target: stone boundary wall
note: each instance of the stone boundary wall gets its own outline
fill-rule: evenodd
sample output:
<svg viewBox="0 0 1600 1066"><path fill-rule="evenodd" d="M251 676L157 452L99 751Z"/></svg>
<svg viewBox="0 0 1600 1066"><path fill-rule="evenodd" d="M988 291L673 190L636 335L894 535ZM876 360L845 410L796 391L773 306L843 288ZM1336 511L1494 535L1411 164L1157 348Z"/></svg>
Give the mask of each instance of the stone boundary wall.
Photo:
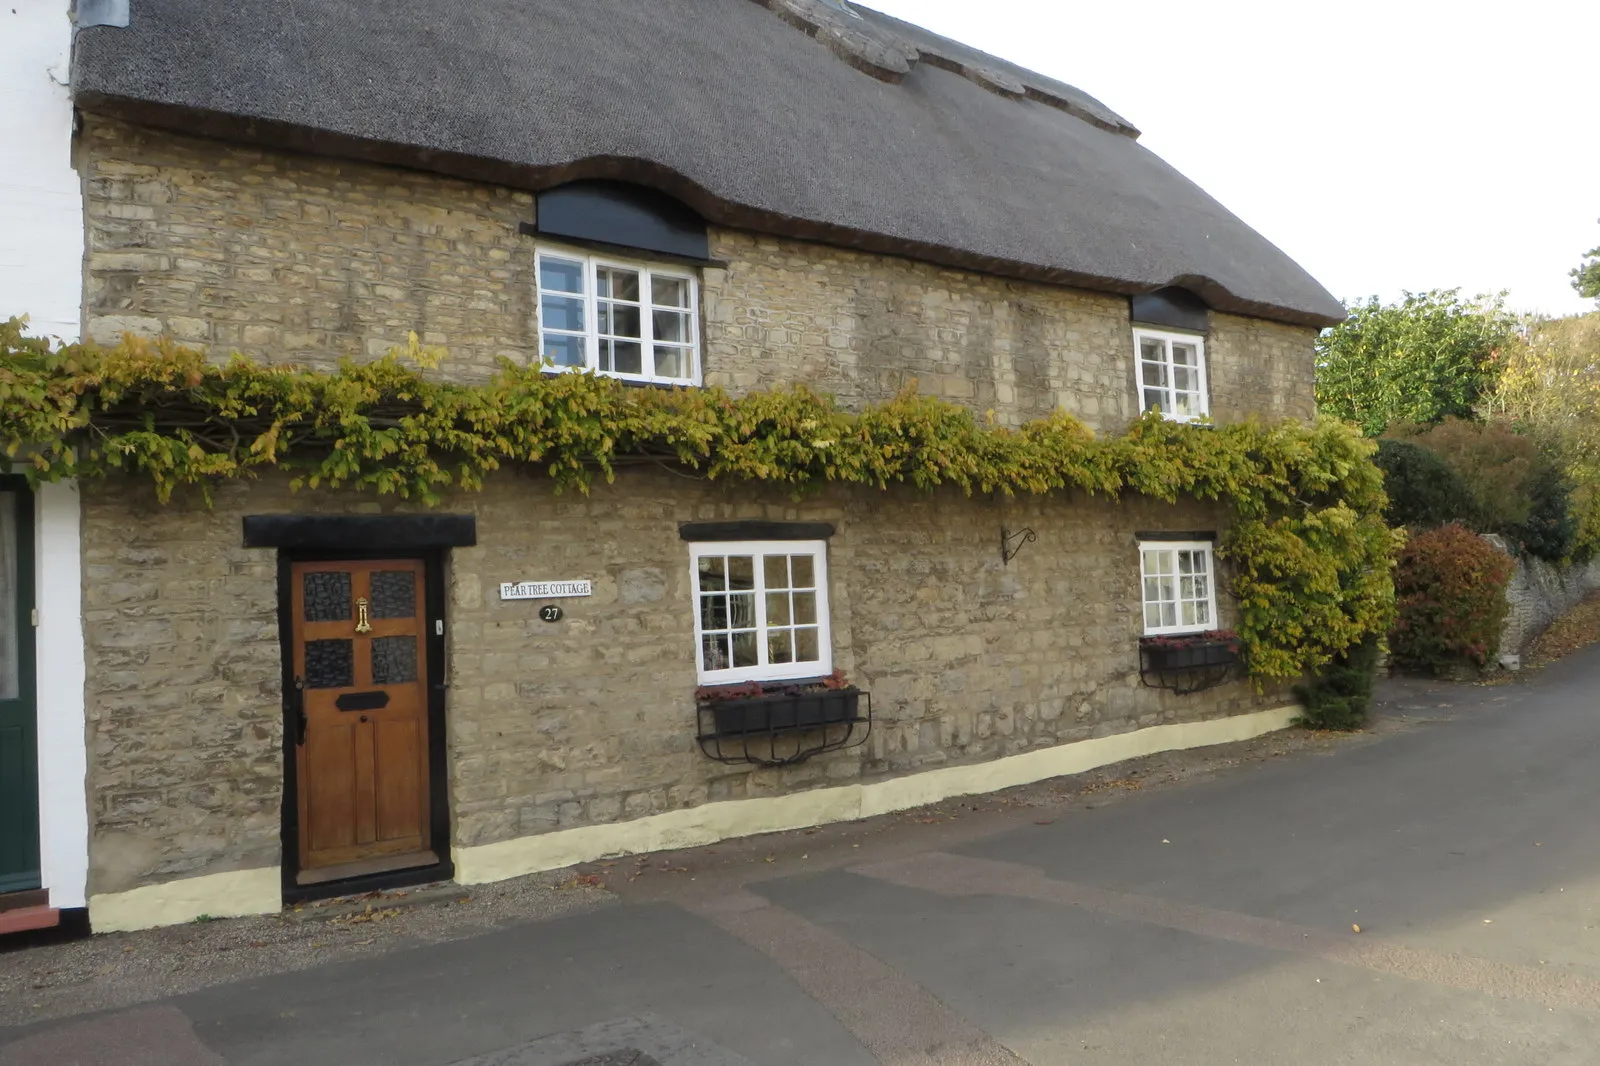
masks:
<svg viewBox="0 0 1600 1066"><path fill-rule="evenodd" d="M1600 558L1585 563L1560 567L1535 557L1525 555L1516 559L1516 569L1506 591L1510 611L1501 637L1499 660L1508 669L1520 669L1520 660L1530 644L1556 619L1574 607L1591 592L1600 588ZM1504 539L1490 534L1484 538L1503 551L1507 551Z"/></svg>

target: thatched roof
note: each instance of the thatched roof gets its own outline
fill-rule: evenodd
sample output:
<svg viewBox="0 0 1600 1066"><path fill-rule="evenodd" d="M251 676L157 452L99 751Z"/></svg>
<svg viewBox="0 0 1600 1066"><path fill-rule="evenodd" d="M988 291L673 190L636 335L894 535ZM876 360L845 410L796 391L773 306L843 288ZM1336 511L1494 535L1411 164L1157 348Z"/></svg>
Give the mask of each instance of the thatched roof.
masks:
<svg viewBox="0 0 1600 1066"><path fill-rule="evenodd" d="M1317 326L1343 318L1338 301L1284 254L1139 143L1137 130L1088 94L886 16L830 0L297 0L132 0L129 26L84 28L77 36L72 79L79 107L156 125L293 149L380 161L538 190L578 178L620 178L655 186L687 202L711 222L913 257L1005 275L1133 294L1175 284L1191 288L1218 309Z"/></svg>

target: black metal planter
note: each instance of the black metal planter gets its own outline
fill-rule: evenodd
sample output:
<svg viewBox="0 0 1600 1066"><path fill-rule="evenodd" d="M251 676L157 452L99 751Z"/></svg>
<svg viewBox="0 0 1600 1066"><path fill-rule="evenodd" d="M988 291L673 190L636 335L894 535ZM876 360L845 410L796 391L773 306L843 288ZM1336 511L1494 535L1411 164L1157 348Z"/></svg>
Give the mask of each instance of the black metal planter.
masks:
<svg viewBox="0 0 1600 1066"><path fill-rule="evenodd" d="M697 741L706 756L724 762L747 762L765 766L781 766L800 762L815 755L864 743L871 729L870 694L854 688L807 691L784 690L743 698L702 700L698 704L699 726Z"/></svg>
<svg viewBox="0 0 1600 1066"><path fill-rule="evenodd" d="M715 701L711 706L716 734L728 736L815 727L833 723L852 721L859 719L860 690L846 689L793 695L779 694L741 699Z"/></svg>
<svg viewBox="0 0 1600 1066"><path fill-rule="evenodd" d="M1140 679L1146 686L1167 689L1179 694L1189 694L1223 684L1235 676L1242 664L1238 643L1232 640L1196 640L1177 643L1146 641L1140 643Z"/></svg>

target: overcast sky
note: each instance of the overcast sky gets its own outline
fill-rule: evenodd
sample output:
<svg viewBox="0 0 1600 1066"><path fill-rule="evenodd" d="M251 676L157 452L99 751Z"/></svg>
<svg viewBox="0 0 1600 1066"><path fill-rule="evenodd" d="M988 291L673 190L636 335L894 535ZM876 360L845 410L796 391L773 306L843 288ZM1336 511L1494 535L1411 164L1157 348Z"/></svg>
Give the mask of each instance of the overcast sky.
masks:
<svg viewBox="0 0 1600 1066"><path fill-rule="evenodd" d="M1299 261L1341 299L1459 286L1468 294L1509 290L1512 307L1558 314L1594 309L1571 289L1568 273L1600 236L1600 0L1340 0L1336 3L1287 0L1144 0L1139 4L993 0L868 0L868 5L1067 82L1098 98L1143 131L1140 140Z"/></svg>

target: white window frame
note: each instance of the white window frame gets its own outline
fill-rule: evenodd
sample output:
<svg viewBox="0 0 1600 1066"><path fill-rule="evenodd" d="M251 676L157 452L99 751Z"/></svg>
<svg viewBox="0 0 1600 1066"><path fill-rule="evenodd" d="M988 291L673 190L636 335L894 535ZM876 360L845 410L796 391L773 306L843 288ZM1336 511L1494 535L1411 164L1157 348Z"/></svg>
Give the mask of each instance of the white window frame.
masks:
<svg viewBox="0 0 1600 1066"><path fill-rule="evenodd" d="M1218 617L1216 599L1217 577L1215 544L1210 541L1169 541L1148 539L1139 541L1140 559L1140 577L1139 592L1140 618L1144 635L1149 636L1205 632L1221 628ZM1162 552L1171 556L1171 576L1175 586L1173 603L1180 605L1177 611L1181 619L1181 604L1185 602L1201 602L1198 597L1182 597L1180 588L1176 587L1180 577L1176 553L1183 551L1203 551L1206 561L1207 595L1204 600L1210 621L1205 624L1178 624L1171 626L1149 626L1146 614L1150 601L1147 596L1147 579L1164 576L1150 573L1147 566L1147 553Z"/></svg>
<svg viewBox="0 0 1600 1066"><path fill-rule="evenodd" d="M1184 423L1195 422L1210 416L1208 371L1204 336L1200 334L1135 327L1133 331L1137 408L1142 413L1146 410L1144 372L1146 361L1143 351L1143 341L1148 340L1160 341L1163 346L1165 375L1169 385L1159 387L1164 394L1160 407L1163 419ZM1175 366L1171 347L1175 343L1191 345L1196 349L1199 404L1199 412L1186 415L1177 413L1175 397L1178 391L1172 384Z"/></svg>
<svg viewBox="0 0 1600 1066"><path fill-rule="evenodd" d="M544 365L545 372L553 373L586 371L623 380L643 383L694 386L701 384L701 323L698 273L682 266L592 254L564 246L541 244L534 249L536 302L539 324L539 358L544 359L546 327L543 311L544 297L572 297L578 295L545 288L543 267L545 256L581 262L583 271L584 343L584 366ZM599 368L600 345L597 272L604 267L638 272L642 365L650 371L633 374ZM686 346L675 342L662 342L684 350L689 363L687 375L675 377L654 374L655 358L653 283L656 277L688 282L688 305L674 310L686 311L692 338ZM557 336L577 336L577 331L550 329Z"/></svg>
<svg viewBox="0 0 1600 1066"><path fill-rule="evenodd" d="M782 681L826 676L833 673L826 542L822 540L763 541L706 541L690 543L690 587L693 603L695 640L693 649L699 683L712 685L753 681ZM700 559L707 556L732 556L749 555L754 557L757 650L760 662L756 666L709 670L704 663L704 634L699 577ZM816 593L818 661L768 664L767 617L764 558L769 555L808 555L812 557Z"/></svg>

